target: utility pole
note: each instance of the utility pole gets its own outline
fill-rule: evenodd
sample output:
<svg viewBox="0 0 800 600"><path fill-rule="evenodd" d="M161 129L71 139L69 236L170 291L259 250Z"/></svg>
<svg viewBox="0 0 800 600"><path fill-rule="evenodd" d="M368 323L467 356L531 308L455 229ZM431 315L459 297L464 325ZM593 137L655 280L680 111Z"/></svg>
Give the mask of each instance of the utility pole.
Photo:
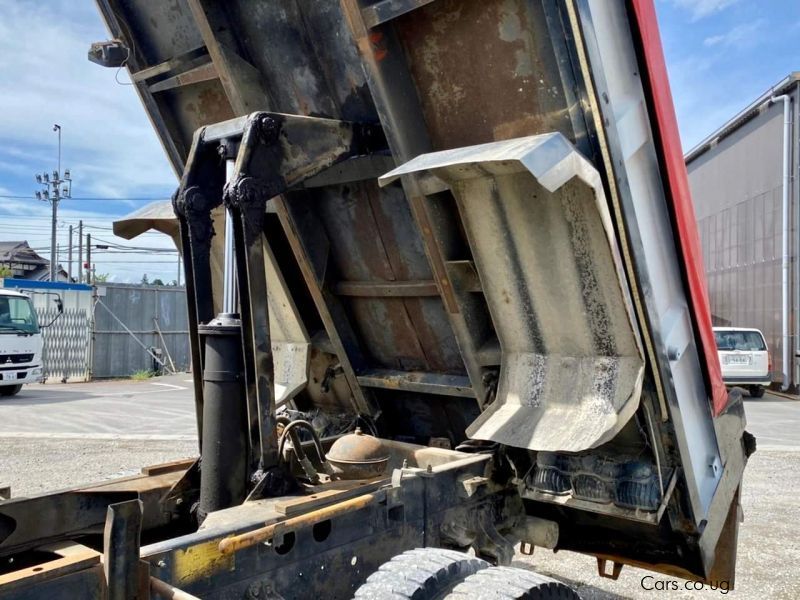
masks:
<svg viewBox="0 0 800 600"><path fill-rule="evenodd" d="M73 226L70 224L69 229L68 241L69 239L68 248L68 278L70 284L72 281L72 268L73 262L72 258L73 242Z"/></svg>
<svg viewBox="0 0 800 600"><path fill-rule="evenodd" d="M79 220L78 231L78 284L83 282L83 226L82 220Z"/></svg>
<svg viewBox="0 0 800 600"><path fill-rule="evenodd" d="M178 253L177 270L177 286L180 287L181 283L181 255L179 251Z"/></svg>
<svg viewBox="0 0 800 600"><path fill-rule="evenodd" d="M52 130L58 133L58 157L57 170L53 171L52 180L47 172L35 175L36 181L43 186L43 190L36 191L35 195L38 200L50 202L52 207L51 230L50 261L50 281L57 281L57 264L56 237L58 205L61 199L71 197L71 178L69 168L64 172L62 179L61 166L61 126L55 123Z"/></svg>
<svg viewBox="0 0 800 600"><path fill-rule="evenodd" d="M91 285L92 283L92 279L91 248L91 234L87 234L86 240L86 282Z"/></svg>

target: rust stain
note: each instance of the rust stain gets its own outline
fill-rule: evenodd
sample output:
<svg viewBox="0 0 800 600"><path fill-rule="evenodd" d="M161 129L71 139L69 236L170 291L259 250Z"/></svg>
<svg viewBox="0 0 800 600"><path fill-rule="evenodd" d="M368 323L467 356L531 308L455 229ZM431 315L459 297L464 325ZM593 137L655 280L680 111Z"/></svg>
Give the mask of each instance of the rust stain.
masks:
<svg viewBox="0 0 800 600"><path fill-rule="evenodd" d="M434 147L438 150L560 130L572 139L571 125L564 107L565 101L552 49L546 42L544 19L540 8L523 0L493 0L466 2L455 0L439 0L397 19L397 30L405 50Z"/></svg>
<svg viewBox="0 0 800 600"><path fill-rule="evenodd" d="M407 221L413 223L413 218L407 205L403 203L405 210L401 210L398 198L392 197L392 190L379 190L374 185L369 187L371 207L394 274L398 280L429 279L433 278L418 230L413 226L405 228L401 225ZM446 317L443 304L439 298L403 298L403 306L419 340L420 349L429 369L439 372L456 373L463 373L463 364L453 332ZM431 303L439 303L441 308L434 308Z"/></svg>
<svg viewBox="0 0 800 600"><path fill-rule="evenodd" d="M384 44L384 35L380 32L373 32L369 34L369 41L372 47L373 56L377 62L382 61L389 54Z"/></svg>

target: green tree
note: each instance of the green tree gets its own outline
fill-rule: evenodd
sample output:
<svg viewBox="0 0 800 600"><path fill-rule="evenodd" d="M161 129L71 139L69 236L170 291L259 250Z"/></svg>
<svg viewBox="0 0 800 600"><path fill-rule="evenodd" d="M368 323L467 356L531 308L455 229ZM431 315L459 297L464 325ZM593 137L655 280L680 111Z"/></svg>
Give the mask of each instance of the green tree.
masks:
<svg viewBox="0 0 800 600"><path fill-rule="evenodd" d="M151 283L151 285L158 286L165 286L164 282L159 278L155 278Z"/></svg>
<svg viewBox="0 0 800 600"><path fill-rule="evenodd" d="M13 277L13 270L9 267L4 265L0 265L0 278Z"/></svg>
<svg viewBox="0 0 800 600"><path fill-rule="evenodd" d="M148 285L150 284L149 279L147 274L146 273L142 276L141 283L143 285Z"/></svg>
<svg viewBox="0 0 800 600"><path fill-rule="evenodd" d="M103 283L107 282L110 276L108 273L96 273L94 277L96 283Z"/></svg>

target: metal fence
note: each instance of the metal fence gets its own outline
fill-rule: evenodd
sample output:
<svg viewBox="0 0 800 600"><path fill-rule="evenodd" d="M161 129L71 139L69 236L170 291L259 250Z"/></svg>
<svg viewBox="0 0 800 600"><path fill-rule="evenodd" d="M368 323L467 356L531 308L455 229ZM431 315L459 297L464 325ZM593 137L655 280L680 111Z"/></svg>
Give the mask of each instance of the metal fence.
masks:
<svg viewBox="0 0 800 600"><path fill-rule="evenodd" d="M188 332L188 318L186 308L186 296L184 288L117 284L98 285L94 316L94 340L91 374L96 378L128 376L137 371L152 369L153 358L146 348L158 348L161 352L161 359L169 368L180 371L189 369L190 363Z"/></svg>
<svg viewBox="0 0 800 600"><path fill-rule="evenodd" d="M32 298L40 324L53 324L42 328L43 346L43 375L49 381L87 381L92 378L126 377L136 372L153 368L153 354L157 354L167 370L182 371L190 369L190 360L185 288L117 284L102 284L94 289L87 285L0 279L0 285L25 292ZM54 293L63 300L64 312L58 319Z"/></svg>
<svg viewBox="0 0 800 600"><path fill-rule="evenodd" d="M63 314L53 322L53 326L42 329L43 345L42 357L43 375L46 380L68 382L88 381L90 378L89 367L91 352L91 318L90 311L84 308L65 308ZM37 308L37 315L40 323L50 323L58 314L57 309L49 307L45 309Z"/></svg>
<svg viewBox="0 0 800 600"><path fill-rule="evenodd" d="M90 377L90 364L92 352L92 340L91 331L93 298L91 286L60 283L38 282L19 282L6 280L5 287L16 287L31 297L42 329L43 347L42 355L43 375L47 380L54 381L71 382L88 381ZM59 316L54 300L56 295L61 298L63 305L63 313Z"/></svg>

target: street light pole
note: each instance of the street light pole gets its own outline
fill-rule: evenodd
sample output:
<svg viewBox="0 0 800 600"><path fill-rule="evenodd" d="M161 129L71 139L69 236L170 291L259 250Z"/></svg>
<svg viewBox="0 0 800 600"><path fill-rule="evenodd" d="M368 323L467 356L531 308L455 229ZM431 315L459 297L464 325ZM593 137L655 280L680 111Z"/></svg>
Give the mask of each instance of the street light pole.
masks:
<svg viewBox="0 0 800 600"><path fill-rule="evenodd" d="M56 240L57 232L57 217L58 205L60 198L60 191L58 183L54 187L54 197L52 201L51 240L50 282L56 281L57 265ZM52 130L58 132L58 165L55 180L59 179L61 171L61 126L55 123Z"/></svg>
<svg viewBox="0 0 800 600"><path fill-rule="evenodd" d="M78 283L82 283L84 279L83 274L83 232L83 224L82 220L79 220L78 231Z"/></svg>
<svg viewBox="0 0 800 600"><path fill-rule="evenodd" d="M49 281L57 281L57 255L56 246L58 205L61 199L71 197L71 177L68 168L64 173L62 179L61 168L61 128L60 124L53 124L53 131L58 133L58 157L57 170L52 173L52 180L47 172L40 174L36 174L36 180L44 189L36 192L36 199L50 202L52 207L51 228L50 266Z"/></svg>
<svg viewBox="0 0 800 600"><path fill-rule="evenodd" d="M68 282L72 284L72 273L73 253L72 255L73 247L73 227L71 224L69 227L69 233L68 256Z"/></svg>

